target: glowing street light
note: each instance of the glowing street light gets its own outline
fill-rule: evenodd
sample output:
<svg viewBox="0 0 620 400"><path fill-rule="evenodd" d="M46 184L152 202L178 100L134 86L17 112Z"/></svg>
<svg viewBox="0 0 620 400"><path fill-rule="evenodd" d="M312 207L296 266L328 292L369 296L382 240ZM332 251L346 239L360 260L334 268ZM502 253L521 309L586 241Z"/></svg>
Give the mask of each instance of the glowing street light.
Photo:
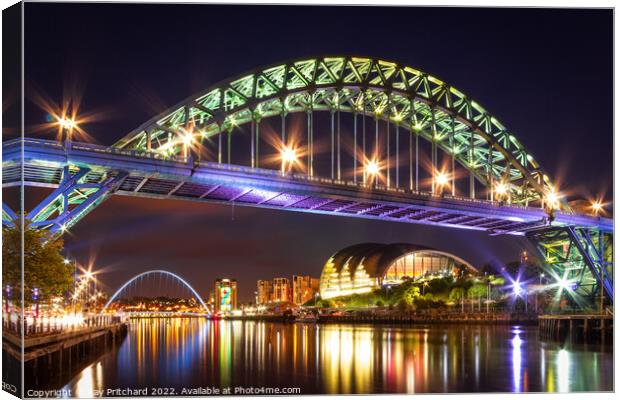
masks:
<svg viewBox="0 0 620 400"><path fill-rule="evenodd" d="M366 165L365 168L367 173L372 176L376 176L379 172L380 169L379 168L378 163L374 160L369 160Z"/></svg>
<svg viewBox="0 0 620 400"><path fill-rule="evenodd" d="M58 123L63 129L70 131L77 127L77 124L74 118L60 117L56 119Z"/></svg>
<svg viewBox="0 0 620 400"><path fill-rule="evenodd" d="M513 294L518 297L522 292L523 290L519 281L515 281L513 285Z"/></svg>
<svg viewBox="0 0 620 400"><path fill-rule="evenodd" d="M556 189L551 189L545 196L545 200L547 204L548 208L555 209L557 209L559 206L560 195L554 190Z"/></svg>
<svg viewBox="0 0 620 400"><path fill-rule="evenodd" d="M367 177L370 177L370 183L371 185L377 182L377 175L378 177L381 170L377 161L373 159L374 160L370 160L366 161L366 165L364 165L364 171L365 173L364 180L365 182Z"/></svg>
<svg viewBox="0 0 620 400"><path fill-rule="evenodd" d="M70 260L66 258L63 260L63 261L65 265L66 265L70 264Z"/></svg>
<svg viewBox="0 0 620 400"><path fill-rule="evenodd" d="M71 142L73 130L78 128L77 121L71 117L67 117L63 115L63 116L56 118L57 122L61 129L61 130L65 132L65 138L67 142Z"/></svg>
<svg viewBox="0 0 620 400"><path fill-rule="evenodd" d="M498 195L502 196L506 194L508 190L507 186L504 182L500 182L496 185L495 189L495 193Z"/></svg>
<svg viewBox="0 0 620 400"><path fill-rule="evenodd" d="M293 148L289 147L284 147L281 152L282 161L288 163L293 163L297 161L297 157L296 152Z"/></svg>
<svg viewBox="0 0 620 400"><path fill-rule="evenodd" d="M280 153L281 161L282 159L281 172L284 174L287 168L287 163L289 168L296 163L298 159L296 151L293 147L287 146L283 146Z"/></svg>
<svg viewBox="0 0 620 400"><path fill-rule="evenodd" d="M374 160L368 160L365 165L364 169L365 171L365 175L370 177L370 184L372 184L376 182L376 178L379 174L380 173L380 169L379 165L377 161L373 159Z"/></svg>
<svg viewBox="0 0 620 400"><path fill-rule="evenodd" d="M591 203L591 208L594 215L598 215L603 209L603 204L598 200L596 200Z"/></svg>
<svg viewBox="0 0 620 400"><path fill-rule="evenodd" d="M571 291L573 290L573 283L565 278L561 278L558 282L558 284L562 290Z"/></svg>
<svg viewBox="0 0 620 400"><path fill-rule="evenodd" d="M182 136L182 141L185 146L190 146L192 145L194 140L194 136L193 133L189 132L185 132Z"/></svg>
<svg viewBox="0 0 620 400"><path fill-rule="evenodd" d="M444 186L448 184L449 183L449 179L448 175L444 172L443 171L439 171L438 173L437 171L435 178L435 182L440 186Z"/></svg>
<svg viewBox="0 0 620 400"><path fill-rule="evenodd" d="M437 191L440 195L442 192L443 188L449 184L449 176L443 171L436 171L434 175L433 186L432 188L434 193L437 189Z"/></svg>

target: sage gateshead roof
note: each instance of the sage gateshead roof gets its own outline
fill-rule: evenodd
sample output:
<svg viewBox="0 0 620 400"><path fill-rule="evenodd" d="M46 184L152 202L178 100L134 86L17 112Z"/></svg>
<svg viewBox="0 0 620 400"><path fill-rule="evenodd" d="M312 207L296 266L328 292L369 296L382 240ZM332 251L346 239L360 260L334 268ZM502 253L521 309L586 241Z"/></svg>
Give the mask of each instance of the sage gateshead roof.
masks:
<svg viewBox="0 0 620 400"><path fill-rule="evenodd" d="M389 244L369 243L363 243L347 247L337 252L328 259L322 271L320 282L320 290L321 298L325 299L357 293L369 292L384 285L392 285L401 283L408 279L419 279L425 277L452 274L464 268L473 271L477 271L471 264L453 254L414 244L400 243Z"/></svg>

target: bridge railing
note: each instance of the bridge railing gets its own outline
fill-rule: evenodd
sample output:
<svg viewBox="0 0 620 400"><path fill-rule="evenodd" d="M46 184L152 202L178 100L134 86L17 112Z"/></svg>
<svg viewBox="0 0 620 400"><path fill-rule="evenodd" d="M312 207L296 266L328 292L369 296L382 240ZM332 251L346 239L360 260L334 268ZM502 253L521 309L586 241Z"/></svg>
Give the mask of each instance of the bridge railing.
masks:
<svg viewBox="0 0 620 400"><path fill-rule="evenodd" d="M127 156L137 158L187 164L190 159L180 156L165 156L154 151L130 150L96 144L79 142L70 142L67 148L65 143L52 140L32 138L19 138L7 141L2 144L5 149L14 146L24 145L63 150L69 149L104 154ZM254 168L247 166L228 164L209 161L194 162L194 166L204 167L224 171L236 172L276 178L284 178L301 182L309 182L335 186L348 187L368 190L368 186L362 183L348 180L340 180L297 173L282 172L278 170L259 168ZM425 199L450 200L467 204L474 204L484 206L494 206L498 207L506 204L502 202L458 196L453 196L447 193L439 195L424 191L418 191L405 188L398 188L377 184L372 187L372 191L388 193L401 193L407 195L417 196ZM540 212L542 208L513 204L509 204L510 208L528 211ZM575 215L571 210L556 211L556 214Z"/></svg>
<svg viewBox="0 0 620 400"><path fill-rule="evenodd" d="M103 327L108 326L122 322L122 316L102 315L95 315L84 317L58 316L60 317L41 317L37 318L27 317L23 319L21 316L13 314L12 317L3 316L3 329L18 335L24 334L24 336L39 335L47 335L70 332L74 332L95 327Z"/></svg>

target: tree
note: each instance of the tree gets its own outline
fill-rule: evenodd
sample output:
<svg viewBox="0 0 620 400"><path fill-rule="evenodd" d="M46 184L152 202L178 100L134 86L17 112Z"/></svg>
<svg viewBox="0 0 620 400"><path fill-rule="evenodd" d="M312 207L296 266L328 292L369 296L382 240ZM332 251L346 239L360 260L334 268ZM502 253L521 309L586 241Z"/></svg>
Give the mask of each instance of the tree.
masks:
<svg viewBox="0 0 620 400"><path fill-rule="evenodd" d="M407 303L408 305L412 305L414 302L416 298L420 296L420 288L417 286L410 286L404 291L403 298Z"/></svg>
<svg viewBox="0 0 620 400"><path fill-rule="evenodd" d="M477 282L479 283L476 283L468 289L468 295L469 297L478 298L486 296L487 292L487 286L483 283Z"/></svg>
<svg viewBox="0 0 620 400"><path fill-rule="evenodd" d="M449 296L449 300L452 302L458 302L462 300L464 296L465 290L461 287L454 287L450 292Z"/></svg>
<svg viewBox="0 0 620 400"><path fill-rule="evenodd" d="M23 233L24 246L23 257L24 265L23 278L25 307L33 302L32 295L34 289L38 289L38 299L42 302L50 301L51 297L63 295L70 290L73 284L73 271L71 266L64 263L64 258L61 253L63 246L63 240L58 236L52 234L47 230L40 230L33 228L27 220L26 227ZM9 285L11 289L10 299L15 302L21 301L22 276L21 272L22 246L21 248L22 230L17 227L3 227L2 233L3 237L2 252L3 266L2 277L4 285Z"/></svg>

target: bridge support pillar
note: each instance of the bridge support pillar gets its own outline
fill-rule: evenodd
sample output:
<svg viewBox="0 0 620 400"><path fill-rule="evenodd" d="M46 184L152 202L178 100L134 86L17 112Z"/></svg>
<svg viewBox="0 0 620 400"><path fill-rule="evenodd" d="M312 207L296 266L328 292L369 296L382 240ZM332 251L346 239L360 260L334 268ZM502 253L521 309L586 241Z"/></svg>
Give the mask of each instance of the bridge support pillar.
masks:
<svg viewBox="0 0 620 400"><path fill-rule="evenodd" d="M580 308L589 309L598 309L602 312L604 307L605 297L609 303L613 304L613 234L595 229L567 226L548 226L527 232L527 237L540 253L546 275L551 278L550 287L556 287L560 296L563 292L568 294Z"/></svg>
<svg viewBox="0 0 620 400"><path fill-rule="evenodd" d="M124 171L112 171L102 174L92 173L91 168L79 166L66 166L63 170L63 177L58 187L31 211L26 215L26 219L30 222L33 227L62 233L81 219L117 189L128 174ZM4 223L4 206L3 208L3 225Z"/></svg>

